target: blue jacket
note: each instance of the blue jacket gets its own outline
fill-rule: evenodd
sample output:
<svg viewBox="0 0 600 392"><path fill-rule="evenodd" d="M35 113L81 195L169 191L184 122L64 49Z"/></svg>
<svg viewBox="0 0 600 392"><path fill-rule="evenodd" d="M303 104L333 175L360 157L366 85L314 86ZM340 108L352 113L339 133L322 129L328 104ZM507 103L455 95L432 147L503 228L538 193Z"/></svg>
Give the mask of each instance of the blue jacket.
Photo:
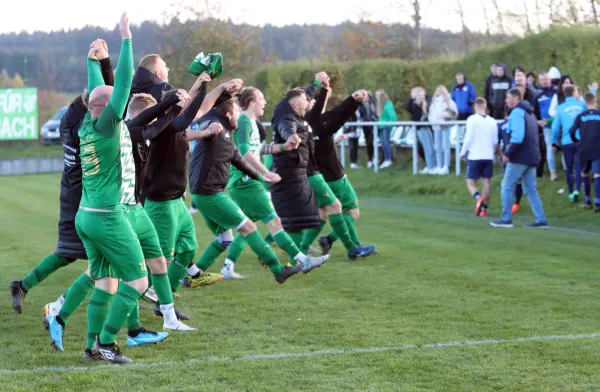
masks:
<svg viewBox="0 0 600 392"><path fill-rule="evenodd" d="M507 148L510 143L510 139L509 136L506 131L508 126L508 120L505 120L499 123L498 124L498 139L500 144L501 142L501 151L503 155L505 153Z"/></svg>
<svg viewBox="0 0 600 392"><path fill-rule="evenodd" d="M536 99L537 103L536 108L536 115L539 120L545 119L547 120L552 117L549 114L549 108L553 97L555 93L555 89L552 87L547 88L539 88L539 93ZM551 127L548 123L544 128L549 128Z"/></svg>
<svg viewBox="0 0 600 392"><path fill-rule="evenodd" d="M574 97L568 97L565 101L557 107L557 111L552 124L552 141L553 145L562 146L573 144L573 141L569 132L574 123L577 116L587 109L585 105Z"/></svg>
<svg viewBox="0 0 600 392"><path fill-rule="evenodd" d="M504 155L508 157L511 163L521 164L531 166L537 166L541 159L538 124L534 114L533 107L526 101L521 101L516 107L511 110L508 121L508 125L506 133L509 138L509 144Z"/></svg>
<svg viewBox="0 0 600 392"><path fill-rule="evenodd" d="M475 88L473 84L467 81L462 85L455 84L452 88L451 96L452 100L456 103L459 114L472 114L473 110L472 106L476 98L476 92Z"/></svg>

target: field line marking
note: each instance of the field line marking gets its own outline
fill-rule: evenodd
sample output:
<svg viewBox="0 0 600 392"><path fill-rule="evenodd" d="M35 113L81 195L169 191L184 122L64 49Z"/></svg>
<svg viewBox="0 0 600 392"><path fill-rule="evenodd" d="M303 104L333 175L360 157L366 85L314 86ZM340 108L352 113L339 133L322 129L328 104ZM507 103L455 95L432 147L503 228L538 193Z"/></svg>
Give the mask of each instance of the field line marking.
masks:
<svg viewBox="0 0 600 392"><path fill-rule="evenodd" d="M505 344L514 344L534 342L565 341L600 338L600 333L595 333L572 335L555 335L524 337L509 339L494 339L467 341L458 341L441 343L417 344L407 344L399 346L369 347L365 348L333 349L307 352L266 354L254 354L237 357L215 357L192 359L181 361L172 361L148 363L142 362L118 366L108 364L92 366L40 367L25 369L0 369L0 374L21 374L45 372L85 372L108 369L116 370L120 369L166 367L171 366L210 363L218 363L248 361L273 360L302 357L366 354L393 351L402 351L420 349L436 349L458 347L468 347Z"/></svg>

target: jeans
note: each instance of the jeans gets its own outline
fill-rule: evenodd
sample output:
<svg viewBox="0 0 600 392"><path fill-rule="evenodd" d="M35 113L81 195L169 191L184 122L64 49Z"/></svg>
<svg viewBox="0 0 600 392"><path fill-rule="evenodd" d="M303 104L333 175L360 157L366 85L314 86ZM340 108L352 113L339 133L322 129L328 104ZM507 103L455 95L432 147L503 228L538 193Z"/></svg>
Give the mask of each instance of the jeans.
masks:
<svg viewBox="0 0 600 392"><path fill-rule="evenodd" d="M384 160L388 161L392 161L393 153L390 139L391 135L392 128L379 128L379 136L384 156Z"/></svg>
<svg viewBox="0 0 600 392"><path fill-rule="evenodd" d="M582 181L581 168L579 156L579 149L577 145L571 144L563 146L563 155L566 167L566 180L570 195L575 190L579 191L581 187Z"/></svg>
<svg viewBox="0 0 600 392"><path fill-rule="evenodd" d="M426 165L428 169L432 170L436 168L435 161L435 155L433 145L433 139L432 134L430 129L426 127L417 128L417 137L423 148L424 152L425 159Z"/></svg>
<svg viewBox="0 0 600 392"><path fill-rule="evenodd" d="M434 130L434 148L435 150L437 167L444 167L449 168L451 159L450 136L450 128L443 128L438 131Z"/></svg>
<svg viewBox="0 0 600 392"><path fill-rule="evenodd" d="M546 222L546 219L542 203L536 188L536 166L531 166L509 162L506 166L501 188L502 210L501 221L512 222L512 208L516 185L521 178L523 185L523 190L530 203L532 211L535 217L535 221L538 223Z"/></svg>
<svg viewBox="0 0 600 392"><path fill-rule="evenodd" d="M546 160L550 171L556 171L556 156L552 146L552 129L547 127L543 128L544 135L544 139L546 144Z"/></svg>

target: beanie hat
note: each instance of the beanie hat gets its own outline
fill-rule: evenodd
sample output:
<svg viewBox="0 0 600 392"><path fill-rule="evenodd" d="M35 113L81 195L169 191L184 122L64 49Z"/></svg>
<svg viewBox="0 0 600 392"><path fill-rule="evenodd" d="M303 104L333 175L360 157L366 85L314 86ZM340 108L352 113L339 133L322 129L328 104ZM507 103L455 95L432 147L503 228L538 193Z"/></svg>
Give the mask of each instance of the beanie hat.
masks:
<svg viewBox="0 0 600 392"><path fill-rule="evenodd" d="M555 67L553 65L548 72L548 77L549 75L550 79L559 79L561 78L561 74L559 70Z"/></svg>

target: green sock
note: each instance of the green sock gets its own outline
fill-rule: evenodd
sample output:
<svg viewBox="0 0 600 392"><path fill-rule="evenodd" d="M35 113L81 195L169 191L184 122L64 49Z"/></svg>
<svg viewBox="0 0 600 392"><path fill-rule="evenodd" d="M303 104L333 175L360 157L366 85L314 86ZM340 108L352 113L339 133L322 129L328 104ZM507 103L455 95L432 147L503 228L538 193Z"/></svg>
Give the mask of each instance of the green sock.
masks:
<svg viewBox="0 0 600 392"><path fill-rule="evenodd" d="M91 350L97 338L101 333L104 324L108 315L111 302L114 296L114 294L108 292L97 288L95 288L89 300L87 312L87 322L88 320L87 334L86 349Z"/></svg>
<svg viewBox="0 0 600 392"><path fill-rule="evenodd" d="M137 331L141 329L142 327L139 316L139 301L138 303L132 310L130 315L127 320L127 327L128 331Z"/></svg>
<svg viewBox="0 0 600 392"><path fill-rule="evenodd" d="M152 274L153 278L154 286L153 286L159 302L162 305L168 305L173 304L173 297L168 275L165 273L163 274Z"/></svg>
<svg viewBox="0 0 600 392"><path fill-rule="evenodd" d="M237 262L244 250L247 244L245 239L242 234L238 233L234 238L231 244L228 248L227 259L235 263Z"/></svg>
<svg viewBox="0 0 600 392"><path fill-rule="evenodd" d="M288 236L292 239L297 248L301 248L302 240L304 236L304 232L302 231L297 231L295 232L287 232ZM290 263L295 266L297 262L293 258L290 254Z"/></svg>
<svg viewBox="0 0 600 392"><path fill-rule="evenodd" d="M94 282L87 274L83 273L76 279L67 291L65 295L65 299L58 315L60 317L64 324L66 324L69 318L81 305L88 295L94 288Z"/></svg>
<svg viewBox="0 0 600 392"><path fill-rule="evenodd" d="M283 249L292 259L300 253L300 249L296 245L294 241L285 231L281 230L273 236L274 241L280 249Z"/></svg>
<svg viewBox="0 0 600 392"><path fill-rule="evenodd" d="M351 214L344 214L343 216L345 220L352 242L357 245L360 245L360 241L355 227L355 221Z"/></svg>
<svg viewBox="0 0 600 392"><path fill-rule="evenodd" d="M271 233L269 232L264 238L265 242L267 242L270 246L274 241L274 239Z"/></svg>
<svg viewBox="0 0 600 392"><path fill-rule="evenodd" d="M118 290L110 309L107 321L100 334L100 343L103 345L108 345L114 343L118 333L125 324L129 316L133 312L134 307L138 306L138 301L142 295L134 288L122 282L119 286Z"/></svg>
<svg viewBox="0 0 600 392"><path fill-rule="evenodd" d="M282 267L277 257L270 247L263 239L258 232L259 231L254 231L245 237L245 239L251 248L258 257L264 262L268 265L271 271L275 274L280 274L282 271Z"/></svg>
<svg viewBox="0 0 600 392"><path fill-rule="evenodd" d="M219 241L215 239L209 245L205 250L196 264L197 267L203 271L207 271L214 263L219 256L225 251L225 248L221 245Z"/></svg>
<svg viewBox="0 0 600 392"><path fill-rule="evenodd" d="M355 244L352 240L348 229L346 223L342 214L333 214L329 216L331 225L333 229L337 235L341 240L346 248L347 252L353 252L357 244Z"/></svg>
<svg viewBox="0 0 600 392"><path fill-rule="evenodd" d="M308 229L305 231L301 246L300 245L300 250L305 254L307 254L310 247L317 237L318 237L322 230L326 222L322 220L320 220L320 226L317 230L317 228L312 229Z"/></svg>
<svg viewBox="0 0 600 392"><path fill-rule="evenodd" d="M329 237L331 241L335 241L338 240L338 237L334 230L332 229L330 233L328 234L328 238Z"/></svg>
<svg viewBox="0 0 600 392"><path fill-rule="evenodd" d="M168 275L171 288L173 292L177 292L181 284L181 282L186 275L188 268L195 258L196 252L194 249L193 251L189 251L180 253L175 256L175 258L168 268Z"/></svg>
<svg viewBox="0 0 600 392"><path fill-rule="evenodd" d="M43 259L21 282L22 288L26 291L28 291L39 284L51 274L60 268L69 264L66 259L62 257L52 254L50 254Z"/></svg>

